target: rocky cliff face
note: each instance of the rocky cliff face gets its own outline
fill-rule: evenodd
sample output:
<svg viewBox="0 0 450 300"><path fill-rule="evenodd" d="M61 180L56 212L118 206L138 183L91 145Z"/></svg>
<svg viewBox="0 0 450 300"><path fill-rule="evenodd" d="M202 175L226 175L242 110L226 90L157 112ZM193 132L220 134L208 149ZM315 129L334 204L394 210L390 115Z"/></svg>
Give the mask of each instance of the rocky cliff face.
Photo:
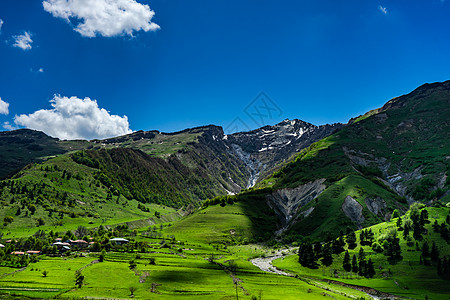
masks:
<svg viewBox="0 0 450 300"><path fill-rule="evenodd" d="M339 123L318 126L299 120L286 120L272 126L266 126L252 131L237 133L225 136L224 139L236 156L240 158L247 167L252 175L249 179L248 188L254 185L260 180L266 177L276 170L278 164L288 160L296 153L325 137L342 128L344 125Z"/></svg>
<svg viewBox="0 0 450 300"><path fill-rule="evenodd" d="M277 190L267 196L268 205L273 209L280 219L282 226L280 233L286 229L298 216L299 209L303 207L322 193L326 187L324 183L325 179L319 179L312 182L310 182L292 189L288 188ZM312 212L313 208L312 207L309 212L304 213L308 214Z"/></svg>

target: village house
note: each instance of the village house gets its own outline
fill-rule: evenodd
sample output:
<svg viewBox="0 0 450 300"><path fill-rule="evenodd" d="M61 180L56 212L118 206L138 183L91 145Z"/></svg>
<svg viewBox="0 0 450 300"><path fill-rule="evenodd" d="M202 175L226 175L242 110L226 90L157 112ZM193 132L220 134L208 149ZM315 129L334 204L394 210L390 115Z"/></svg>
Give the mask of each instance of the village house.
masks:
<svg viewBox="0 0 450 300"><path fill-rule="evenodd" d="M117 245L123 245L128 243L129 241L127 239L121 238L114 238L110 239L110 241L111 242Z"/></svg>

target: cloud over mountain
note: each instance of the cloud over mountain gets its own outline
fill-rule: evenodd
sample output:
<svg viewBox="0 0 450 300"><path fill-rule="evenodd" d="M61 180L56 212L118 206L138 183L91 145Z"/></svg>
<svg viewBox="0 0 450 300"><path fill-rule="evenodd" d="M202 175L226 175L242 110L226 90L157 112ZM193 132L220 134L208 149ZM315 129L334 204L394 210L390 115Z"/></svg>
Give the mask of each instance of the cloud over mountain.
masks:
<svg viewBox="0 0 450 300"><path fill-rule="evenodd" d="M9 113L9 103L8 103L4 101L0 98L0 114L8 115Z"/></svg>
<svg viewBox="0 0 450 300"><path fill-rule="evenodd" d="M81 99L77 97L64 97L59 95L55 95L51 102L52 109L42 109L28 115L24 114L16 116L14 121L17 125L24 126L28 128L42 131L51 136L63 139L91 139L112 137L131 133L127 116L111 115L108 111L103 108L99 108L96 100L92 100L88 98Z"/></svg>
<svg viewBox="0 0 450 300"><path fill-rule="evenodd" d="M97 35L108 37L116 36L125 34L132 35L134 31L154 31L160 29L159 25L151 22L155 12L151 10L149 6L139 3L134 0L47 0L43 2L44 10L50 13L55 17L64 19L75 27L74 30L86 37L94 37Z"/></svg>

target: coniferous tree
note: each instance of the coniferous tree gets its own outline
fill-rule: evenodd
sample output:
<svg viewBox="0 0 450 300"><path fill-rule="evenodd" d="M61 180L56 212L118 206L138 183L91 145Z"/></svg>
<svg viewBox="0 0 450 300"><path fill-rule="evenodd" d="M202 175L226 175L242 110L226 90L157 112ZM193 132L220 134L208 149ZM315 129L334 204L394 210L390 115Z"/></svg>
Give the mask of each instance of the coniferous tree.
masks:
<svg viewBox="0 0 450 300"><path fill-rule="evenodd" d="M358 262L358 274L361 276L366 276L366 266L367 262L366 262L365 258L360 258Z"/></svg>
<svg viewBox="0 0 450 300"><path fill-rule="evenodd" d="M428 243L429 242L425 241L422 246L422 255L424 258L428 258L430 255Z"/></svg>
<svg viewBox="0 0 450 300"><path fill-rule="evenodd" d="M335 254L339 254L344 251L345 242L343 241L342 237L339 237L333 241L332 246L332 252Z"/></svg>
<svg viewBox="0 0 450 300"><path fill-rule="evenodd" d="M410 230L410 226L407 226L405 221L405 224L403 228L403 238L406 240L409 235Z"/></svg>
<svg viewBox="0 0 450 300"><path fill-rule="evenodd" d="M375 270L373 261L372 261L370 257L366 265L366 274L365 276L369 278L373 278L376 273Z"/></svg>
<svg viewBox="0 0 450 300"><path fill-rule="evenodd" d="M423 227L426 223L429 223L428 217L428 213L427 208L426 210L425 208L421 210L420 217L420 223Z"/></svg>
<svg viewBox="0 0 450 300"><path fill-rule="evenodd" d="M364 250L363 247L361 247L358 254L358 258L359 260L364 259L366 255Z"/></svg>
<svg viewBox="0 0 450 300"><path fill-rule="evenodd" d="M397 230L401 231L403 230L402 223L402 218L399 217L397 220L396 224L397 228Z"/></svg>
<svg viewBox="0 0 450 300"><path fill-rule="evenodd" d="M389 257L391 259L399 259L402 257L401 254L401 248L399 243L399 239L397 237L393 237L387 241L385 249L385 255Z"/></svg>
<svg viewBox="0 0 450 300"><path fill-rule="evenodd" d="M351 259L349 254L348 251L345 251L343 262L343 267L345 271L350 272L352 270Z"/></svg>
<svg viewBox="0 0 450 300"><path fill-rule="evenodd" d="M330 243L326 243L323 247L322 252L323 255L322 262L325 266L328 266L332 264L333 262L332 251Z"/></svg>
<svg viewBox="0 0 450 300"><path fill-rule="evenodd" d="M434 262L438 260L439 256L439 251L436 245L435 241L433 241L433 242L430 255L432 261L434 261Z"/></svg>
<svg viewBox="0 0 450 300"><path fill-rule="evenodd" d="M437 233L439 233L440 229L439 225L437 220L435 220L435 222L433 224L433 231Z"/></svg>
<svg viewBox="0 0 450 300"><path fill-rule="evenodd" d="M360 243L362 246L365 242L366 236L366 232L365 230L361 230L360 235Z"/></svg>
<svg viewBox="0 0 450 300"><path fill-rule="evenodd" d="M347 228L347 233L346 240L349 249L353 249L357 246L356 241L356 236L353 230L350 229L352 228Z"/></svg>
<svg viewBox="0 0 450 300"><path fill-rule="evenodd" d="M414 239L419 241L422 240L422 235L423 227L420 222L421 221L416 221L418 222L413 222L413 237Z"/></svg>
<svg viewBox="0 0 450 300"><path fill-rule="evenodd" d="M316 268L317 266L317 259L315 253L315 252L311 243L310 243L305 242L300 245L299 250L299 261L302 266L310 268Z"/></svg>
<svg viewBox="0 0 450 300"><path fill-rule="evenodd" d="M352 259L352 272L357 273L358 271L358 266L357 259L355 254L353 254Z"/></svg>

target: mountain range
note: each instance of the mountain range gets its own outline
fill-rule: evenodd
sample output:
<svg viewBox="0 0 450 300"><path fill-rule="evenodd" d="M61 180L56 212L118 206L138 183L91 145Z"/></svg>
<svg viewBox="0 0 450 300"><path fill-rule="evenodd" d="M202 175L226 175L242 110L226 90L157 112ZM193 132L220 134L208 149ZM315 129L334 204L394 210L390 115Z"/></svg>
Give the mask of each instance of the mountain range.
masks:
<svg viewBox="0 0 450 300"><path fill-rule="evenodd" d="M272 211L278 217L277 234L300 234L322 239L327 234L337 235L346 226L356 228L371 225L388 219L393 210L406 211L408 205L415 201L430 203L438 200L449 202L450 138L450 81L440 83L426 84L408 94L388 101L384 106L352 119L348 123L317 126L300 120L285 120L273 126L265 126L252 131L226 134L221 127L212 125L188 129L178 132L140 131L114 138L88 141L78 140L68 141L55 139L41 132L25 129L0 133L0 169L2 202L5 206L0 212L0 216L17 215L17 226L30 219L40 218L47 224L53 224L65 218L83 218L83 223L109 216L112 208L119 204L123 214L140 220L148 216L149 205L156 204L192 212L206 200L216 197L228 197L240 202L251 196L263 207Z"/></svg>

